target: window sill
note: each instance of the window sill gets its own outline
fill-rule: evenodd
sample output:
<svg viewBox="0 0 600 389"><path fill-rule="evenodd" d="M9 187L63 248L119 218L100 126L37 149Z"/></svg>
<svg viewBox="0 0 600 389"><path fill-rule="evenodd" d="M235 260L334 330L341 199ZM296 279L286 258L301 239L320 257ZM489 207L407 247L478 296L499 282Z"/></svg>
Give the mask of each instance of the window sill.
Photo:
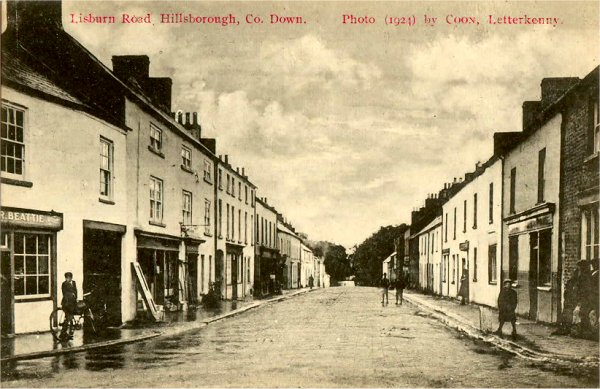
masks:
<svg viewBox="0 0 600 389"><path fill-rule="evenodd" d="M52 301L52 297L50 296L42 296L44 297L36 296L29 297L23 296L19 297L15 297L14 302L17 303L40 302L38 301Z"/></svg>
<svg viewBox="0 0 600 389"><path fill-rule="evenodd" d="M204 231L204 235L208 237L212 237L212 234L205 232Z"/></svg>
<svg viewBox="0 0 600 389"><path fill-rule="evenodd" d="M218 235L218 239L223 239L223 236L222 235Z"/></svg>
<svg viewBox="0 0 600 389"><path fill-rule="evenodd" d="M478 229L477 228L477 225L475 225L471 228L474 230Z"/></svg>
<svg viewBox="0 0 600 389"><path fill-rule="evenodd" d="M472 282L478 282L478 280L477 279L473 279Z"/></svg>
<svg viewBox="0 0 600 389"><path fill-rule="evenodd" d="M158 150L153 147L149 145L148 148L149 151L162 158L165 159L165 155L159 150Z"/></svg>
<svg viewBox="0 0 600 389"><path fill-rule="evenodd" d="M188 173L193 174L194 174L194 171L190 168L182 164L181 166L180 164L181 170L182 170Z"/></svg>
<svg viewBox="0 0 600 389"><path fill-rule="evenodd" d="M100 197L99 199L99 203L100 202L104 204L113 205L117 204L115 202L109 199Z"/></svg>
<svg viewBox="0 0 600 389"><path fill-rule="evenodd" d="M24 187L31 188L33 185L33 183L29 181L22 180L4 177L1 177L1 183L11 185Z"/></svg>
<svg viewBox="0 0 600 389"><path fill-rule="evenodd" d="M454 285L456 283L454 281L450 283Z"/></svg>
<svg viewBox="0 0 600 389"><path fill-rule="evenodd" d="M539 291L546 291L548 292L552 290L552 287L550 286L538 286L537 289Z"/></svg>
<svg viewBox="0 0 600 389"><path fill-rule="evenodd" d="M490 285L497 285L498 284L497 281L491 281L487 283Z"/></svg>
<svg viewBox="0 0 600 389"><path fill-rule="evenodd" d="M221 190L222 192L223 188L222 185L220 185L218 186L219 190Z"/></svg>
<svg viewBox="0 0 600 389"><path fill-rule="evenodd" d="M153 221L149 221L149 224L155 226L165 228L166 226L166 224L159 222Z"/></svg>
<svg viewBox="0 0 600 389"><path fill-rule="evenodd" d="M598 158L600 154L599 152L595 152L584 159L583 163L585 164L589 162L593 161L593 160Z"/></svg>
<svg viewBox="0 0 600 389"><path fill-rule="evenodd" d="M205 177L204 176L204 181L211 185L213 184L213 182Z"/></svg>

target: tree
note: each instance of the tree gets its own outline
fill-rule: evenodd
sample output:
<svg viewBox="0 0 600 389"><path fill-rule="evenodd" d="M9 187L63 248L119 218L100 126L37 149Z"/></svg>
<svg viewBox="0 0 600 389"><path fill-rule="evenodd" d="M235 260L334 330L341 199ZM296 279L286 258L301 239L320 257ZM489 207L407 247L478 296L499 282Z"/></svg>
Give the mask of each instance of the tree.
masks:
<svg viewBox="0 0 600 389"><path fill-rule="evenodd" d="M340 245L331 245L326 252L324 262L326 271L330 276L333 283L341 281L352 274L352 270L348 256L346 254L346 249Z"/></svg>
<svg viewBox="0 0 600 389"><path fill-rule="evenodd" d="M382 227L358 246L353 256L353 264L356 277L356 281L363 285L377 285L378 282L382 275L382 261L395 251L394 239L402 235L407 226L403 224L399 226L390 226Z"/></svg>

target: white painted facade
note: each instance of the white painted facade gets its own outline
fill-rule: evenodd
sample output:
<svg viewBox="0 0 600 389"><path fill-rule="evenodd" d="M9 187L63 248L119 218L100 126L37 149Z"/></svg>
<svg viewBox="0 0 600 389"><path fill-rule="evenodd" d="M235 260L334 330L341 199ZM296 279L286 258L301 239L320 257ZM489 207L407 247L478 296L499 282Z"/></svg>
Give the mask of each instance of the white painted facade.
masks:
<svg viewBox="0 0 600 389"><path fill-rule="evenodd" d="M441 232L442 218L439 216L417 233L419 241L419 283L422 289L426 290L432 293L441 294L441 257L442 253Z"/></svg>
<svg viewBox="0 0 600 389"><path fill-rule="evenodd" d="M519 299L517 313L523 315L527 315L534 320L553 322L557 320L559 288L558 278L559 226L559 196L561 137L562 114L557 114L505 155L503 178L504 201L503 205L502 270L509 278L517 280L514 284ZM540 169L542 189L540 197ZM543 158L543 166L539 163Z"/></svg>
<svg viewBox="0 0 600 389"><path fill-rule="evenodd" d="M494 307L497 305L497 297L500 290L501 258L501 233L502 159L496 159L479 168L483 170L443 205L443 215L444 219L443 238L444 253L442 258L444 275L442 285L442 294L457 297L464 261L464 268L468 271L469 301Z"/></svg>
<svg viewBox="0 0 600 389"><path fill-rule="evenodd" d="M48 330L48 318L55 304L60 306L62 295L60 286L64 280L63 274L68 271L73 273L78 289L79 299L83 293L83 244L84 220L115 224L125 227L127 211L126 132L84 112L24 94L9 87L2 86L2 105L16 108L24 113L24 174L20 177L10 175L11 179L24 183L30 183L30 187L4 181L9 176L2 172L2 206L26 209L33 213L54 211L62 215L62 229L55 231L40 230L41 233L49 235L55 250L50 250L50 281L49 292L30 297L26 295L15 296L14 311L14 334ZM113 171L112 190L105 202L101 201L99 177L101 138L111 142L113 152L112 165ZM3 247L9 249L13 258L17 255L15 243L5 241L8 234L35 232L23 226L8 227L4 226L2 231ZM23 271L20 267L14 270L15 282L21 282ZM123 239L120 249L124 252L129 249L127 241ZM127 286L124 282L122 293L126 293Z"/></svg>

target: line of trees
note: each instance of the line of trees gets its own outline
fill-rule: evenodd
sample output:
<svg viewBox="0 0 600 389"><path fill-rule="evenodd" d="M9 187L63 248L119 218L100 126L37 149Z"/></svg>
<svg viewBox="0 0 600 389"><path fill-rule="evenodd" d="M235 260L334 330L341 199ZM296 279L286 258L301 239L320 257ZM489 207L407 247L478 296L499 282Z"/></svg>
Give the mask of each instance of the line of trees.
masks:
<svg viewBox="0 0 600 389"><path fill-rule="evenodd" d="M309 242L308 245L313 251L314 255L324 258L325 270L330 276L332 285L347 278L353 274L353 270L345 248L339 244L323 241L319 241L317 242Z"/></svg>
<svg viewBox="0 0 600 389"><path fill-rule="evenodd" d="M380 227L380 229L364 241L357 247L352 259L352 264L356 278L355 281L360 285L367 285L374 286L378 285L379 280L382 275L382 261L395 251L394 239L400 236L403 231L403 225L391 226Z"/></svg>

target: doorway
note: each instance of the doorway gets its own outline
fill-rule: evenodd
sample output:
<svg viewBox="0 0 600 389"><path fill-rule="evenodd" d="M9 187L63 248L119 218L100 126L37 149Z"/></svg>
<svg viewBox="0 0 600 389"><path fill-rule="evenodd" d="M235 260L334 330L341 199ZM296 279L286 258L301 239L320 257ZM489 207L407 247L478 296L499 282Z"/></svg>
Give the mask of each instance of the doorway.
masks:
<svg viewBox="0 0 600 389"><path fill-rule="evenodd" d="M1 250L1 267L0 271L1 283L0 309L1 315L1 335L4 336L14 333L13 294L11 283L12 278L11 263L11 255L10 251Z"/></svg>
<svg viewBox="0 0 600 389"><path fill-rule="evenodd" d="M238 283L238 262L239 260L237 255L232 253L231 258L231 267L232 271L231 273L232 295L232 300L233 300L237 299L238 295L238 287L237 289Z"/></svg>
<svg viewBox="0 0 600 389"><path fill-rule="evenodd" d="M115 325L121 324L121 234L117 232L94 229L84 228L83 241L83 283L82 285L84 293L93 292L91 296L92 300L92 305L95 301L102 302L106 303L108 324Z"/></svg>

